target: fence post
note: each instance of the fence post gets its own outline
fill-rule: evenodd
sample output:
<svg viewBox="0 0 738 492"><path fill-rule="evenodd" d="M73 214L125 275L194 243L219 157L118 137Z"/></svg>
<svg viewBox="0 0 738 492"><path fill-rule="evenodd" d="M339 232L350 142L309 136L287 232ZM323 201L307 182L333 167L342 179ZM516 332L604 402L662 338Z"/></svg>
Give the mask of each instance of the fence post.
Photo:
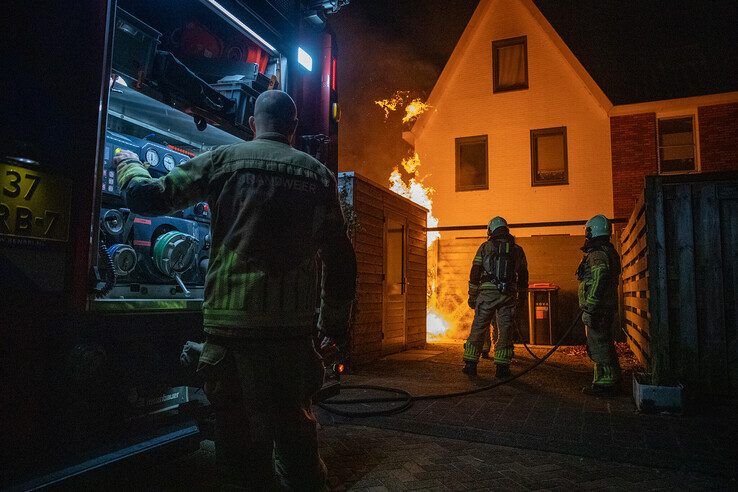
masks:
<svg viewBox="0 0 738 492"><path fill-rule="evenodd" d="M650 303L650 331L652 384L658 384L670 383L669 339L668 292L666 258L666 242L664 210L664 198L662 178L657 176L646 177L645 197L648 249L647 256L648 260Z"/></svg>

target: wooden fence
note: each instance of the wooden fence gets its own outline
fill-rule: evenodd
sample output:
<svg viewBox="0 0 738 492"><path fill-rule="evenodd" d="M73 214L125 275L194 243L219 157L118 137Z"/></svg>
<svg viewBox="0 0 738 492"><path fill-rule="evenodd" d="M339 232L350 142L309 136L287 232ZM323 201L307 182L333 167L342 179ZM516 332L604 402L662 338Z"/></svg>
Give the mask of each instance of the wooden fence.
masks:
<svg viewBox="0 0 738 492"><path fill-rule="evenodd" d="M712 174L647 177L644 192L621 235L623 267L623 295L624 325L634 352L648 367L656 384L682 383L700 393L721 393L738 387L738 323L736 313L738 301L738 173L716 173Z"/></svg>

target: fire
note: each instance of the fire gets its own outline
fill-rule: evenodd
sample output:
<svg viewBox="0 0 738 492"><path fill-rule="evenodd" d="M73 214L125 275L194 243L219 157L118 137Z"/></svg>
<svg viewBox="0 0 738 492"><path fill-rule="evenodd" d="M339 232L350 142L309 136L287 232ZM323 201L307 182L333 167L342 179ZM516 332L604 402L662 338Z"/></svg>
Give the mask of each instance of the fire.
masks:
<svg viewBox="0 0 738 492"><path fill-rule="evenodd" d="M409 96L409 91L398 91L388 99L386 99L375 101L375 103L383 109L385 113L385 122L388 118L390 113L396 111L398 106L404 103L405 99Z"/></svg>
<svg viewBox="0 0 738 492"><path fill-rule="evenodd" d="M450 323L443 318L437 311L429 307L427 311L426 322L427 334L428 338L435 339L444 338L446 333L450 327Z"/></svg>
<svg viewBox="0 0 738 492"><path fill-rule="evenodd" d="M439 222L432 212L433 203L430 195L435 192L434 188L423 185L423 178L419 177L420 158L416 152L414 155L402 161L401 165L411 176L408 182L404 181L399 169L396 165L389 178L390 186L390 190L428 209L427 220L427 227L432 228L437 227ZM433 243L440 238L440 233L436 231L427 233L427 247L430 248Z"/></svg>
<svg viewBox="0 0 738 492"><path fill-rule="evenodd" d="M419 156L416 151L413 156L406 158L401 161L401 165L405 170L409 174L415 174L420 166L420 160Z"/></svg>
<svg viewBox="0 0 738 492"><path fill-rule="evenodd" d="M405 114L402 119L402 123L408 123L414 120L429 109L431 107L419 98L410 99L410 95L409 91L397 91L389 98L375 101L375 104L384 110L385 116L385 122L388 118L390 113L395 111L400 107L404 106Z"/></svg>
<svg viewBox="0 0 738 492"><path fill-rule="evenodd" d="M414 99L404 107L406 113L402 120L404 124L412 121L428 110L431 107L426 103L418 99Z"/></svg>
<svg viewBox="0 0 738 492"><path fill-rule="evenodd" d="M437 341L443 339L447 339L454 330L455 322L449 320L460 320L459 316L451 310L446 310L439 306L438 285L436 279L437 247L441 232L435 231L427 231L428 267L427 313L426 320L427 336L429 340ZM410 156L403 159L393 170L389 177L390 190L428 209L427 218L427 228L437 228L440 222L433 214L433 202L431 196L435 191L432 187L426 186L423 182L425 178L420 175L421 162L420 157L417 152ZM405 113L403 123L411 122L429 109L429 105L418 98L409 100L409 92L398 91L389 98L374 102L385 111L385 122L390 113L397 110L400 106L404 105ZM402 171L408 175L408 179L404 180Z"/></svg>

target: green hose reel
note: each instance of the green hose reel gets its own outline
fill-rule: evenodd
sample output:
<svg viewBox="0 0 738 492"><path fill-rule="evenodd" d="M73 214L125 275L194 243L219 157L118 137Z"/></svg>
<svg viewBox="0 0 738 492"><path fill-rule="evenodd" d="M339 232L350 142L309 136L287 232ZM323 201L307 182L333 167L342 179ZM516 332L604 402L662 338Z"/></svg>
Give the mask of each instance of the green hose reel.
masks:
<svg viewBox="0 0 738 492"><path fill-rule="evenodd" d="M172 278L176 281L186 296L191 295L179 276L194 265L196 256L196 248L198 244L198 240L191 235L177 231L169 231L158 238L154 246L153 255L153 260L156 266L162 274Z"/></svg>

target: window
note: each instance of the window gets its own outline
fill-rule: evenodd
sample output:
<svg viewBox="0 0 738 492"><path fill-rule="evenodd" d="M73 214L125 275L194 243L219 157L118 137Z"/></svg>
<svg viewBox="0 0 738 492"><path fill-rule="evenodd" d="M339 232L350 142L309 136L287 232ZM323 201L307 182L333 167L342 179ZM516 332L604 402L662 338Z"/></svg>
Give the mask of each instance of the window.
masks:
<svg viewBox="0 0 738 492"><path fill-rule="evenodd" d="M462 191L488 189L488 160L487 135L482 136L466 137L456 139L456 191Z"/></svg>
<svg viewBox="0 0 738 492"><path fill-rule="evenodd" d="M679 172L688 172L697 170L697 164L694 131L694 121L692 116L663 119L658 119L658 137L660 172L664 173Z"/></svg>
<svg viewBox="0 0 738 492"><path fill-rule="evenodd" d="M527 36L520 37L496 41L492 43L493 57L493 92L500 92L525 89L529 88L528 87Z"/></svg>
<svg viewBox="0 0 738 492"><path fill-rule="evenodd" d="M568 184L568 160L566 127L531 130L531 148L532 186L555 185L561 185Z"/></svg>

